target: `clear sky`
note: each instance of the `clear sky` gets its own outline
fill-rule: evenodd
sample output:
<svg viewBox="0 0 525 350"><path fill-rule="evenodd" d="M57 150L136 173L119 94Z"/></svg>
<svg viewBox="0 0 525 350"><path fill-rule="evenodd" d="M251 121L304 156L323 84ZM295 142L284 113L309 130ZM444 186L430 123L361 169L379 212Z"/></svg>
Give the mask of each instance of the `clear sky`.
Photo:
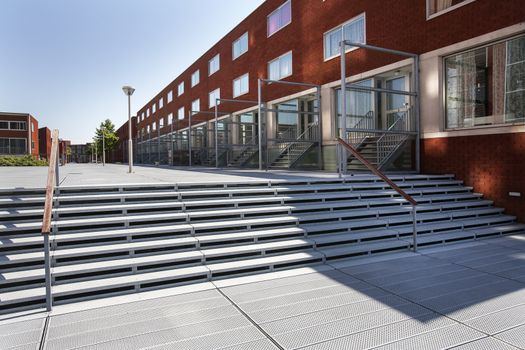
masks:
<svg viewBox="0 0 525 350"><path fill-rule="evenodd" d="M103 119L110 118L119 127L127 118L127 100L121 89L123 85L130 84L137 89L131 100L133 114L265 0L0 0L0 111L30 113L38 119L40 126L60 129L60 136L75 143L90 142L95 129Z"/></svg>

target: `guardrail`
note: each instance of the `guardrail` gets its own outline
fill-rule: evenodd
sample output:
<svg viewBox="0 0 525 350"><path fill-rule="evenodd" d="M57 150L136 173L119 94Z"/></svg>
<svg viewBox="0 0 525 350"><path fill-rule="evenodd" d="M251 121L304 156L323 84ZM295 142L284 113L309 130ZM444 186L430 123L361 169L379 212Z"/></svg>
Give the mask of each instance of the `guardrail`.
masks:
<svg viewBox="0 0 525 350"><path fill-rule="evenodd" d="M341 138L337 138L338 144L346 149L357 159L361 162L374 174L379 177L384 181L394 190L402 197L411 204L412 208L413 234L413 251L416 252L417 250L417 221L416 214L418 202L414 198L408 194L398 186L389 178L382 172L378 168L373 165L366 159L351 145L347 142ZM343 152L337 152L340 154Z"/></svg>
<svg viewBox="0 0 525 350"><path fill-rule="evenodd" d="M50 249L50 245L49 236L51 232L51 223L53 208L53 199L55 186L59 186L58 142L59 132L56 128L52 133L52 139L51 152L48 167L45 201L42 227L41 231L44 239L44 251L45 273L46 305L47 311L51 311L52 307L51 282L51 272Z"/></svg>

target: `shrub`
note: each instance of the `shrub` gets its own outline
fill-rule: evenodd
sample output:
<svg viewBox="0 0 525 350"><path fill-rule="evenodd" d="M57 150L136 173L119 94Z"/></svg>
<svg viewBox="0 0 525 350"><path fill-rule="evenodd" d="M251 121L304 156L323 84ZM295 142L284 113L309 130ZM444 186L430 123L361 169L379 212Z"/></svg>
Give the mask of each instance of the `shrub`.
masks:
<svg viewBox="0 0 525 350"><path fill-rule="evenodd" d="M0 156L0 166L47 166L48 162L44 160L38 160L29 155L24 155L26 156Z"/></svg>

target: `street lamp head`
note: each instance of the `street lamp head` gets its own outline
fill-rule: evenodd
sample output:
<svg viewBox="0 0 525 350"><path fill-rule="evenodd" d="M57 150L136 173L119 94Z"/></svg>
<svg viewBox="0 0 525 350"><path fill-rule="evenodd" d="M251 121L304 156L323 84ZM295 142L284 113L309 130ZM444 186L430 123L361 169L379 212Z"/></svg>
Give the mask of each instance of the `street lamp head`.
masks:
<svg viewBox="0 0 525 350"><path fill-rule="evenodd" d="M133 87L129 86L123 86L122 89L127 96L129 96L133 95L133 94L135 90Z"/></svg>

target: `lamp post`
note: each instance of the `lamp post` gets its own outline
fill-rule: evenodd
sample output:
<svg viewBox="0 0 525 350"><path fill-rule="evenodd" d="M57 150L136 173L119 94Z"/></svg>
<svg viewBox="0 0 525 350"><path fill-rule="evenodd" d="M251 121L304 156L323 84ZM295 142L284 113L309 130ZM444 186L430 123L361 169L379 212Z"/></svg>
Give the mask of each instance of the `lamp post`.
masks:
<svg viewBox="0 0 525 350"><path fill-rule="evenodd" d="M131 128L132 130L131 119L130 102L131 96L134 92L135 90L133 87L129 86L124 86L122 89L124 92L128 97L128 138L129 136L128 145L128 155L129 173L132 173L133 159L132 133Z"/></svg>

